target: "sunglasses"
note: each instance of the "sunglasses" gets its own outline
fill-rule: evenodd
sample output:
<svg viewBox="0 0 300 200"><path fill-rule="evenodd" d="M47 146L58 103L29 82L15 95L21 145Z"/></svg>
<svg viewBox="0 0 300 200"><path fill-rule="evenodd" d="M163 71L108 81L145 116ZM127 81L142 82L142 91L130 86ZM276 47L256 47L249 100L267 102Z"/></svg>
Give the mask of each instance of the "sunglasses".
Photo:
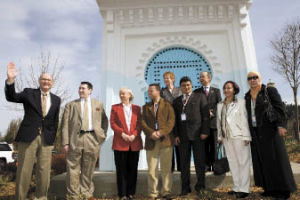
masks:
<svg viewBox="0 0 300 200"><path fill-rule="evenodd" d="M256 80L260 77L256 76L252 76L247 78L248 81L252 80Z"/></svg>

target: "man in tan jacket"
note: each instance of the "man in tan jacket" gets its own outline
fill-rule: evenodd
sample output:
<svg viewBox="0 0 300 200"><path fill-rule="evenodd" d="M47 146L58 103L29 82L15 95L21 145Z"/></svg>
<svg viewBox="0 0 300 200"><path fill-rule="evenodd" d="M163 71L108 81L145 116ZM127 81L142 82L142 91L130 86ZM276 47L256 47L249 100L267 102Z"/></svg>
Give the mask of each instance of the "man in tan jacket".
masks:
<svg viewBox="0 0 300 200"><path fill-rule="evenodd" d="M67 188L67 199L93 199L94 186L92 180L95 166L100 149L100 145L105 139L108 126L108 120L103 107L103 103L90 97L93 87L91 83L87 82L81 82L79 89L79 93L80 99L75 100L67 104L65 107L62 123L62 144L67 155L66 157L67 167L67 176L66 180Z"/></svg>
<svg viewBox="0 0 300 200"><path fill-rule="evenodd" d="M160 88L159 84L151 84L148 90L148 94L152 102L148 103L143 106L142 119L142 128L146 136L145 146L149 172L148 177L148 185L149 195L153 200L159 196L159 192L157 188L158 184L158 161L160 158L160 165L162 176L162 188L161 195L166 199L170 199L172 184L172 175L171 171L172 159L172 150L173 136L170 134L174 126L175 122L175 116L173 108L171 104L167 101L160 97Z"/></svg>

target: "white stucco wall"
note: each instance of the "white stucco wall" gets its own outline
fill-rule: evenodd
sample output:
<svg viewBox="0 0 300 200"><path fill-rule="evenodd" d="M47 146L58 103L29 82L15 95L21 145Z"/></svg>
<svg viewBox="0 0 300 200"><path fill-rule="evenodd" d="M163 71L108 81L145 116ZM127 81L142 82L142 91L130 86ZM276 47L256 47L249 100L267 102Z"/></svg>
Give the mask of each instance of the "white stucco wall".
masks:
<svg viewBox="0 0 300 200"><path fill-rule="evenodd" d="M106 106L106 111L109 117L111 105L119 102L118 92L120 87L126 86L132 89L135 95L134 103L142 106L144 103L144 93L147 87L144 77L145 68L149 60L156 52L167 47L176 46L184 46L192 49L202 54L208 61L212 68L214 76L212 84L220 88L226 80L235 80L241 87L241 97L248 89L246 79L246 75L249 70L257 70L256 58L248 12L251 2L250 0L130 0L97 0L99 6L104 20L103 27L101 79L102 80L101 93L102 98ZM113 132L109 128L108 138L102 147L101 151L100 170L114 170L113 152L111 149ZM147 165L144 150L140 155L139 169L146 169Z"/></svg>

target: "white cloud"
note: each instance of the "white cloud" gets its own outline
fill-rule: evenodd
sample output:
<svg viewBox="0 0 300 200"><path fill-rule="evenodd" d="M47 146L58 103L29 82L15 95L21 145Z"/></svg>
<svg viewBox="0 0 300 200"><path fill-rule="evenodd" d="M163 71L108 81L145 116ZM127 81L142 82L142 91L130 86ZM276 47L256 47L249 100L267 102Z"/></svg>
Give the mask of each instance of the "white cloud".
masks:
<svg viewBox="0 0 300 200"><path fill-rule="evenodd" d="M0 64L0 74L6 74L6 66L9 61L15 61L17 66L30 64L39 56L41 49L45 52L50 51L54 57L59 56L60 60L65 64L64 78L64 82L70 86L70 90L72 94L72 98L76 98L78 85L81 80L89 80L98 75L100 64L101 18L98 6L95 1L85 0L45 0L41 1L31 0L25 0L21 1L15 0L5 0L1 1L0 12L0 51L1 55ZM5 98L0 99L1 120L0 129L1 133L5 131L9 121L17 116L9 112L6 107L7 104ZM0 76L0 91L3 98L4 90L3 92L5 76ZM85 69L89 66L88 70Z"/></svg>

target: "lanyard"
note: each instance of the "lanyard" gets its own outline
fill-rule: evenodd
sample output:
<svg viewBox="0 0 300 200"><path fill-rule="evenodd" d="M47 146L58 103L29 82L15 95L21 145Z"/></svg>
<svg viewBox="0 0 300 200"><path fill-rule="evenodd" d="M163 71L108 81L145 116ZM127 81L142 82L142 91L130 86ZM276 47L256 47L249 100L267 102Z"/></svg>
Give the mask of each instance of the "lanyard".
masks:
<svg viewBox="0 0 300 200"><path fill-rule="evenodd" d="M184 112L187 104L190 97L190 95L186 95L185 98L184 100L183 98L183 107L182 112Z"/></svg>

